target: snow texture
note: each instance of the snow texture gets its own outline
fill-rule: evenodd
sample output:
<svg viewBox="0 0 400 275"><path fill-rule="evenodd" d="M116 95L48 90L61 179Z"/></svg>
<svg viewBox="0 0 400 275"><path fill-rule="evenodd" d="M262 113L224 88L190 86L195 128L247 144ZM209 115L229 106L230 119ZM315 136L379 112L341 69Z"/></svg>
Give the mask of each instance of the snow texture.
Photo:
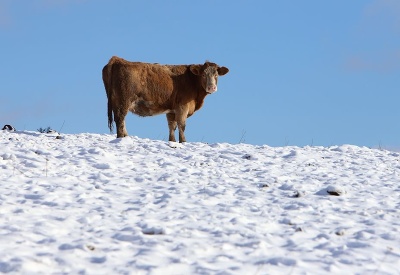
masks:
<svg viewBox="0 0 400 275"><path fill-rule="evenodd" d="M64 135L18 131L14 132L0 131L0 273L23 274L345 274L400 274L400 153L347 145L327 147L274 147L265 146L193 143L180 144L130 137L118 139L111 135L88 134Z"/></svg>

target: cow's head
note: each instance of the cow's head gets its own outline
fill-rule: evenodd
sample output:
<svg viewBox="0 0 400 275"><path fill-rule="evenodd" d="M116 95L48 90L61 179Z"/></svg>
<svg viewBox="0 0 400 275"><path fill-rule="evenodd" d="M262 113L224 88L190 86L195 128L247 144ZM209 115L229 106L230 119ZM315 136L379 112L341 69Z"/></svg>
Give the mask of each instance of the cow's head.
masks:
<svg viewBox="0 0 400 275"><path fill-rule="evenodd" d="M229 69L225 67L219 67L217 64L206 61L203 65L192 65L190 66L190 70L193 74L201 77L201 82L202 86L206 92L210 94L216 92L217 90L218 76L226 75L229 71Z"/></svg>

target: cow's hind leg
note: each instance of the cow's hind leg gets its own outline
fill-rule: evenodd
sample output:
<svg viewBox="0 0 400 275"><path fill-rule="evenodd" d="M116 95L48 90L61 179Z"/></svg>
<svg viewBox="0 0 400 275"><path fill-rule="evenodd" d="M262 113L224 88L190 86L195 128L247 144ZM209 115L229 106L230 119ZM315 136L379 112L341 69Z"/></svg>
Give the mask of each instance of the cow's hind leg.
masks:
<svg viewBox="0 0 400 275"><path fill-rule="evenodd" d="M173 113L170 113L166 114L166 115L168 123L169 131L169 141L173 141L174 142L176 141L175 136L175 131L177 127L177 123L175 119L175 114Z"/></svg>
<svg viewBox="0 0 400 275"><path fill-rule="evenodd" d="M128 136L128 134L125 125L125 118L128 112L129 111L123 112L119 111L114 113L114 119L116 124L117 134L117 138L122 138Z"/></svg>

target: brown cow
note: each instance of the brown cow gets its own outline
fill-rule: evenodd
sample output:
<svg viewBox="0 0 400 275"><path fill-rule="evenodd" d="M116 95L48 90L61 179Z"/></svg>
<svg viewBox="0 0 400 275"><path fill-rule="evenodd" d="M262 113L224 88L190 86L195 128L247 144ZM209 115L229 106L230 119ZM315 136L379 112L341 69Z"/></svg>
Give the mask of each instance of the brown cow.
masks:
<svg viewBox="0 0 400 275"><path fill-rule="evenodd" d="M225 67L219 67L216 63L206 62L204 64L188 65L167 65L153 64L138 62L130 62L118 57L114 56L102 70L103 80L107 95L108 101L108 122L111 133L113 128L113 120L115 121L117 130L117 137L121 138L128 135L125 127L125 117L129 111L140 116L151 116L165 113L168 121L169 133L169 141L175 141L175 132L177 125L179 130L179 142L186 142L184 133L187 118L202 107L205 97L217 91L217 85L218 77L227 74L229 69Z"/></svg>

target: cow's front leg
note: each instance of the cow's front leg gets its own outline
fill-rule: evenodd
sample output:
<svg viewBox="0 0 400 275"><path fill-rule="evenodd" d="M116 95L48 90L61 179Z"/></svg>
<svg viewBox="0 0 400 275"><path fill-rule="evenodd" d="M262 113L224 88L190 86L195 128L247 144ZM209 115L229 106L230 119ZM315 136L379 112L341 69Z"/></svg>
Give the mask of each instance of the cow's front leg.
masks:
<svg viewBox="0 0 400 275"><path fill-rule="evenodd" d="M181 143L186 142L186 139L184 133L186 125L186 121L188 112L188 110L187 106L183 106L176 111L175 116L179 132L179 142Z"/></svg>
<svg viewBox="0 0 400 275"><path fill-rule="evenodd" d="M186 139L184 133L186 125L186 121L182 121L184 122L178 123L179 137L179 142L181 143L186 142Z"/></svg>
<svg viewBox="0 0 400 275"><path fill-rule="evenodd" d="M173 113L170 113L166 114L166 115L168 123L169 131L169 141L176 142L175 135L175 131L177 127L177 123L175 119L175 114Z"/></svg>

